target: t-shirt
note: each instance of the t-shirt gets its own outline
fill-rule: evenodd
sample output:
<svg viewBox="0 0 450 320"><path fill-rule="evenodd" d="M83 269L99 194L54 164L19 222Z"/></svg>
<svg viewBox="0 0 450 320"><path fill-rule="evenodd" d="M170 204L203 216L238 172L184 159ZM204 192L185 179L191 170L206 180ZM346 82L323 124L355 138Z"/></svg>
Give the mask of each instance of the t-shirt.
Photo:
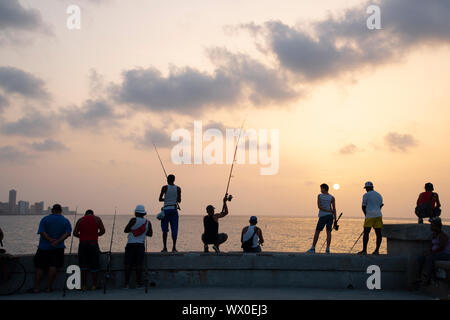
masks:
<svg viewBox="0 0 450 320"><path fill-rule="evenodd" d="M41 219L38 230L37 234L41 234L43 232L47 233L50 237L54 239L58 239L65 233L71 234L72 230L71 224L67 218L60 214L51 214ZM64 241L60 243L55 247L52 246L48 240L41 236L39 243L39 249L44 250L50 250L60 248L65 248Z"/></svg>
<svg viewBox="0 0 450 320"><path fill-rule="evenodd" d="M378 192L374 191L370 191L366 193L365 193L363 197L362 205L367 207L366 208L366 218L382 217L381 207L382 203L383 205L383 199L381 195Z"/></svg>

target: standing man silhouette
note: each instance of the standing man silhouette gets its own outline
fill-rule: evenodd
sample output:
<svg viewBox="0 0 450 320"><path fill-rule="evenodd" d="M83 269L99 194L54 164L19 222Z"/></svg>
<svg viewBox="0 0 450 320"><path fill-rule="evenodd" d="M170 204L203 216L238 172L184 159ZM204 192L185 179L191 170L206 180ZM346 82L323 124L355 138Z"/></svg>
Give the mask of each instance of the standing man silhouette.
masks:
<svg viewBox="0 0 450 320"><path fill-rule="evenodd" d="M176 248L176 244L178 232L178 225L179 219L178 210L179 206L178 205L181 201L181 188L174 184L175 180L175 176L171 173L167 178L167 185L163 186L159 197L159 201L164 203L163 212L164 210L164 217L161 221L161 225L163 236L163 248L161 252L167 252L167 238L169 230L169 223L170 227L172 236L173 244L172 252L177 252Z"/></svg>

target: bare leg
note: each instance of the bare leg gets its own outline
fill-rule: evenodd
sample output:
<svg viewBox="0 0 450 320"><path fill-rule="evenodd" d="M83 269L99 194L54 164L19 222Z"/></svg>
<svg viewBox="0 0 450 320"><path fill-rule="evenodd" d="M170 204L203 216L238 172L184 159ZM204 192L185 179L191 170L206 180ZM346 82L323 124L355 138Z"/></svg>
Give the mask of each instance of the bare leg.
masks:
<svg viewBox="0 0 450 320"><path fill-rule="evenodd" d="M162 237L163 239L163 250L167 250L167 239L168 233L164 232L163 233Z"/></svg>
<svg viewBox="0 0 450 320"><path fill-rule="evenodd" d="M53 287L53 284L56 277L57 271L58 270L54 267L50 267L49 269L48 280L48 291L52 291Z"/></svg>
<svg viewBox="0 0 450 320"><path fill-rule="evenodd" d="M35 280L34 291L37 292L39 290L41 281L43 277L44 271L43 269L37 268L36 271L35 276Z"/></svg>
<svg viewBox="0 0 450 320"><path fill-rule="evenodd" d="M367 247L369 239L369 236L371 228L364 228L363 243L363 252L367 252Z"/></svg>
<svg viewBox="0 0 450 320"><path fill-rule="evenodd" d="M381 245L382 241L382 235L381 228L377 228L379 229L375 229L376 237L376 249L374 253L377 254L379 253L379 249Z"/></svg>
<svg viewBox="0 0 450 320"><path fill-rule="evenodd" d="M332 237L332 233L331 231L327 231L327 248L330 248L331 241Z"/></svg>
<svg viewBox="0 0 450 320"><path fill-rule="evenodd" d="M320 233L321 232L316 230L314 235L313 242L312 246L315 247L318 241Z"/></svg>

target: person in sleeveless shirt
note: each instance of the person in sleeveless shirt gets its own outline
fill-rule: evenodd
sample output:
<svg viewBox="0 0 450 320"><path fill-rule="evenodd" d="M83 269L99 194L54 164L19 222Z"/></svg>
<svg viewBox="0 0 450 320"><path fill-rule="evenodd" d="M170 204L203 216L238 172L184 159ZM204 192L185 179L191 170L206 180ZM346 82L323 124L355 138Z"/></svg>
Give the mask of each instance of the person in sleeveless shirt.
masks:
<svg viewBox="0 0 450 320"><path fill-rule="evenodd" d="M422 285L428 285L430 281L434 275L433 273L434 267L435 262L439 260L450 261L450 239L448 234L442 230L442 222L440 218L436 218L431 221L430 225L430 229L432 234L432 239L430 244L430 248L423 256L419 258L419 269L420 281Z"/></svg>
<svg viewBox="0 0 450 320"><path fill-rule="evenodd" d="M322 193L318 195L318 201L319 215L318 213L319 219L316 228L311 249L308 250L308 253L315 253L315 248L321 232L326 225L327 239L327 244L326 253L330 253L331 235L332 230L336 223L336 211L335 198L328 192L330 187L326 184L322 184L320 187Z"/></svg>
<svg viewBox="0 0 450 320"><path fill-rule="evenodd" d="M128 234L128 241L125 250L125 256L124 260L125 268L125 289L129 289L129 282L132 269L135 268L136 272L136 282L138 288L143 286L142 275L143 267L145 256L145 241L146 237L152 237L153 234L151 222L145 218L147 213L143 205L138 205L135 210L135 217L131 219L125 228L124 232Z"/></svg>
<svg viewBox="0 0 450 320"><path fill-rule="evenodd" d="M201 238L204 245L204 252L209 252L208 244L213 244L213 248L217 254L220 252L219 246L223 243L228 239L228 235L224 233L219 233L219 220L227 215L228 215L228 208L226 202L227 202L228 194L223 198L223 207L221 212L216 214L215 209L212 205L208 205L206 209L207 213L203 220L204 228L204 232Z"/></svg>
<svg viewBox="0 0 450 320"><path fill-rule="evenodd" d="M78 258L81 271L81 284L83 292L87 290L87 273L90 272L92 277L92 285L91 290L96 290L97 286L97 278L100 267L100 251L98 243L98 238L105 234L105 229L101 218L95 215L94 214L93 210L87 210L84 217L80 218L77 222L74 229L74 236L79 238Z"/></svg>
<svg viewBox="0 0 450 320"><path fill-rule="evenodd" d="M249 221L250 225L243 228L241 235L241 243L243 243L251 239L253 243L251 248L247 249L244 248L244 252L255 252L257 253L262 251L261 246L264 242L264 239L262 234L262 230L255 225L259 222L258 221L256 216L252 216Z"/></svg>
<svg viewBox="0 0 450 320"><path fill-rule="evenodd" d="M161 252L167 252L167 238L169 230L169 224L170 226L173 243L172 252L177 252L176 245L178 233L178 228L179 216L178 211L179 205L178 205L181 201L181 188L174 184L175 179L174 175L170 174L167 178L167 182L168 184L162 187L159 199L160 202L164 202L164 206L162 209L164 212L164 217L161 221L161 225L163 242L163 248Z"/></svg>

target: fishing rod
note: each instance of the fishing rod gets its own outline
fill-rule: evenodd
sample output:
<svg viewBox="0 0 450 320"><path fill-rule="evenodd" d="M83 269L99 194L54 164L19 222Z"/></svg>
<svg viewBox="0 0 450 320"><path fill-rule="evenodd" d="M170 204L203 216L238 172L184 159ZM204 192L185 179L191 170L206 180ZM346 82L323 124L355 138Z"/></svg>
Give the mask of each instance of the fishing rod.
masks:
<svg viewBox="0 0 450 320"><path fill-rule="evenodd" d="M168 176L163 163L159 153L156 146L154 142L152 142L153 145L159 160L165 176L165 177L167 181ZM181 210L181 206L180 208L178 201L177 204L177 209L180 210Z"/></svg>
<svg viewBox="0 0 450 320"><path fill-rule="evenodd" d="M337 224L342 216L344 214L341 212L337 220L336 219L336 223L334 224L334 228L337 232L339 229L339 225ZM321 252L326 242L326 240L325 240L321 248L320 247L319 253Z"/></svg>
<svg viewBox="0 0 450 320"><path fill-rule="evenodd" d="M361 237L364 233L364 230L359 236L357 240L356 240L354 244L350 250L349 253L351 253L353 249L360 239Z"/></svg>
<svg viewBox="0 0 450 320"><path fill-rule="evenodd" d="M69 256L68 266L72 265L70 264L72 255L73 240L74 234L74 230L72 231L70 247ZM67 296L66 295L66 292L68 276L67 270L66 269L65 278L63 289L63 297ZM78 208L77 206L74 214L73 227L75 230L76 224L77 210Z"/></svg>
<svg viewBox="0 0 450 320"><path fill-rule="evenodd" d="M236 159L237 152L239 145L240 140L245 122L246 122L246 118L244 118L243 122L240 128L240 131L236 146L234 153L233 159L231 167L226 190L225 195L226 198L227 196L227 201L231 201L233 197L232 195L228 195L229 188L232 176L232 171L233 173L234 166Z"/></svg>
<svg viewBox="0 0 450 320"><path fill-rule="evenodd" d="M107 267L106 272L104 276L104 294L106 294L106 289L108 280L111 278L111 269L112 251L113 237L114 235L115 225L117 213L117 207L115 207L115 214L114 214L112 230L110 244L109 251L105 254L107 254Z"/></svg>

